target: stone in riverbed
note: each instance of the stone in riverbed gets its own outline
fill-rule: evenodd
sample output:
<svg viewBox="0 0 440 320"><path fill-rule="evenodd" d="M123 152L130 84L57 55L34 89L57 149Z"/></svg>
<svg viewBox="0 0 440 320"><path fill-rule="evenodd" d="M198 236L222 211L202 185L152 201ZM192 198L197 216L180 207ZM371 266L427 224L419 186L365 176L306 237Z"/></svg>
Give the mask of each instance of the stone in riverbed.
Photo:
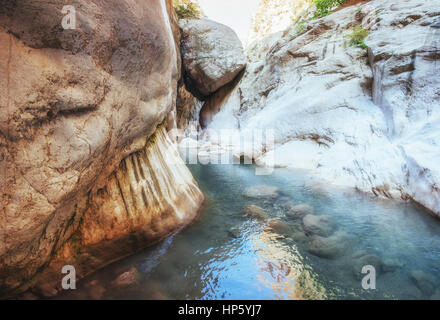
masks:
<svg viewBox="0 0 440 320"><path fill-rule="evenodd" d="M369 266L369 265L374 267L376 272L376 277L378 277L385 272L384 268L385 264L381 258L373 254L369 254L363 251L359 252L353 256L354 259L352 271L356 279L360 280L366 275L361 273L364 266Z"/></svg>
<svg viewBox="0 0 440 320"><path fill-rule="evenodd" d="M309 214L303 218L303 220L304 230L308 233L326 237L332 234L334 230L334 226L332 222L330 217L325 215L320 216Z"/></svg>
<svg viewBox="0 0 440 320"><path fill-rule="evenodd" d="M314 214L314 208L307 204L302 204L296 205L291 202L287 202L284 207L286 216L287 217L293 219L302 218L307 215L310 214Z"/></svg>
<svg viewBox="0 0 440 320"><path fill-rule="evenodd" d="M435 291L435 287L432 282L432 281L428 275L424 272L420 270L416 270L416 271L411 272L411 279L424 295L429 296L433 295Z"/></svg>
<svg viewBox="0 0 440 320"><path fill-rule="evenodd" d="M274 186L264 185L254 185L256 186L249 187L244 190L243 195L248 198L253 198L267 200L273 200L279 197L280 193L280 189Z"/></svg>
<svg viewBox="0 0 440 320"><path fill-rule="evenodd" d="M248 206L247 206L242 209L242 213L247 216L252 218L256 218L258 220L266 220L270 217L269 216L261 207L254 205L250 205Z"/></svg>
<svg viewBox="0 0 440 320"><path fill-rule="evenodd" d="M131 267L129 270L123 273L113 280L111 284L114 287L118 288L122 288L131 287L137 285L140 277L140 275L138 271L135 267Z"/></svg>
<svg viewBox="0 0 440 320"><path fill-rule="evenodd" d="M228 235L232 237L233 238L239 238L240 236L240 229L235 227L228 229Z"/></svg>
<svg viewBox="0 0 440 320"><path fill-rule="evenodd" d="M339 231L329 237L323 237L316 235L312 236L308 245L307 250L314 255L323 258L330 259L334 259L338 257L343 255L346 250L348 241L348 237L345 232Z"/></svg>
<svg viewBox="0 0 440 320"><path fill-rule="evenodd" d="M286 235L290 234L292 230L291 229L287 224L282 221L278 219L272 219L270 220L269 220L266 226L267 229L275 233L282 235Z"/></svg>

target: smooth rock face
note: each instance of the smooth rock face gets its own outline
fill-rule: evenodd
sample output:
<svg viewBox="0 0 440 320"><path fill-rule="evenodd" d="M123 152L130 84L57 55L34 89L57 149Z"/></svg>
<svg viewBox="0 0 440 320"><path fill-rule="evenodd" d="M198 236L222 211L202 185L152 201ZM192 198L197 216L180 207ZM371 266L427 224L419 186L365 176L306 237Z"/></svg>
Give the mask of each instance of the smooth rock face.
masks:
<svg viewBox="0 0 440 320"><path fill-rule="evenodd" d="M155 228L147 223L153 218L148 211L143 212L122 206L121 193L131 193L130 185L118 185L119 164L131 161L134 167L138 158L132 156L136 151L144 152L149 137L174 107L179 69L178 30L171 0L120 1L94 2L77 0L72 2L77 11L77 25L75 30L64 30L61 26L63 15L58 2L25 0L9 2L1 7L0 14L0 133L2 212L0 218L0 296L11 295L37 285L48 295L54 294L53 283L46 283L45 267L54 272L52 279L60 285L61 267L64 261L72 261L79 247L85 246L90 252L76 269L78 275L133 252L133 247L144 246L155 237L147 231L148 237L141 237L143 228ZM175 171L151 160L150 168L161 167L162 171L155 174L162 185L156 187L165 190L165 181L183 179ZM156 201L150 190L145 189L146 196L157 218L162 214L175 216L174 207L168 203L162 207ZM186 201L184 189L195 189L191 179L190 185L184 186L173 195L175 201ZM121 252L113 251L100 242L112 243L116 238L129 247L121 245ZM142 207L141 190L134 189L137 209ZM132 226L144 222L141 229L135 231ZM108 197L114 197L115 202L107 203ZM139 236L129 238L132 231ZM189 173L182 173L188 182ZM136 215L127 217L127 210ZM106 229L115 222L114 229ZM162 235L160 227L157 234Z"/></svg>
<svg viewBox="0 0 440 320"><path fill-rule="evenodd" d="M226 26L207 19L193 20L182 19L178 22L182 32L181 49L184 69L187 75L195 83L186 86L192 89L196 89L202 96L207 96L234 79L237 75L246 65L246 60L243 51L241 42L233 30Z"/></svg>
<svg viewBox="0 0 440 320"><path fill-rule="evenodd" d="M52 287L59 288L61 277L59 270L66 264L75 266L78 279L118 258L140 250L160 240L191 222L195 217L204 198L189 170L182 160L163 126L152 137L145 148L131 155L123 160L116 171L111 174L105 186L90 194L87 209L83 215L80 225L73 235L56 253L46 270L37 276L38 282L48 284Z"/></svg>
<svg viewBox="0 0 440 320"><path fill-rule="evenodd" d="M440 78L439 27L439 1L410 0L404 1L373 0L364 5L374 6L377 16L365 41L368 50L348 45L348 37L354 27L360 25L357 14L363 5L354 5L333 13L323 18L305 23L300 33L296 25L274 35L251 54L253 61L247 67L245 75L236 90L240 98L228 100L208 127L217 129L233 127L242 132L271 129L275 136L275 145L256 162L269 165L305 169L312 175L336 185L349 186L383 197L401 199L412 199L440 216L440 164L440 125Z"/></svg>

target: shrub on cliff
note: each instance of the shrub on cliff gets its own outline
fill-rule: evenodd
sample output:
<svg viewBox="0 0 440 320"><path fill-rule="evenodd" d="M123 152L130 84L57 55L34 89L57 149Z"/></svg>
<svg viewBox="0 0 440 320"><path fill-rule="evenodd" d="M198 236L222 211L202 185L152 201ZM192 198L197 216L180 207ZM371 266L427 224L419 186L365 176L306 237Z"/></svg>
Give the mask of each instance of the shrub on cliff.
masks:
<svg viewBox="0 0 440 320"><path fill-rule="evenodd" d="M179 19L200 19L202 16L201 10L198 4L194 3L189 0L173 0L173 6L176 12Z"/></svg>
<svg viewBox="0 0 440 320"><path fill-rule="evenodd" d="M317 11L315 12L315 16L316 18L325 16L329 14L333 9L345 3L347 1L345 0L314 0L314 2L316 6Z"/></svg>
<svg viewBox="0 0 440 320"><path fill-rule="evenodd" d="M364 41L367 36L368 36L370 31L361 27L362 26L357 26L353 31L352 33L348 35L349 39L350 39L349 44L351 46L357 46L364 49L368 48Z"/></svg>

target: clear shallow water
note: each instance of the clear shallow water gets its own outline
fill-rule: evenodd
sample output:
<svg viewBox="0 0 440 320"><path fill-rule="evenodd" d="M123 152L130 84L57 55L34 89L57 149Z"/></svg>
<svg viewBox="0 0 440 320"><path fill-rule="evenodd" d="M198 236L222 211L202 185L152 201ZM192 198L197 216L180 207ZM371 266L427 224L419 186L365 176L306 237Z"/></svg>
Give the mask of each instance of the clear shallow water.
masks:
<svg viewBox="0 0 440 320"><path fill-rule="evenodd" d="M437 297L420 290L411 278L411 272L421 270L430 279L428 287L440 289L440 222L413 204L387 200L377 200L366 195L342 190L330 190L309 183L306 174L278 168L271 176L256 176L253 166L237 165L189 165L190 169L208 198L197 220L187 228L145 251L111 265L80 281L77 290L61 294L58 298L149 299L411 299ZM302 219L293 220L286 217L284 204L289 201L298 204L309 203L315 210L315 215L329 215L337 230L346 232L344 254L333 259L326 259L313 255L307 250L310 237L304 241L294 240L289 233L285 235L278 234L267 228L264 222L254 220L241 214L243 206L254 204L260 206L272 217L281 220L293 230L301 229ZM359 257L366 253L376 256L388 266L388 272L379 272L375 290L363 290L361 284L361 279L355 276ZM264 184L278 187L284 194L276 200L250 199L242 195L244 188ZM119 287L112 284L115 277L134 267L138 270L138 282L127 287Z"/></svg>

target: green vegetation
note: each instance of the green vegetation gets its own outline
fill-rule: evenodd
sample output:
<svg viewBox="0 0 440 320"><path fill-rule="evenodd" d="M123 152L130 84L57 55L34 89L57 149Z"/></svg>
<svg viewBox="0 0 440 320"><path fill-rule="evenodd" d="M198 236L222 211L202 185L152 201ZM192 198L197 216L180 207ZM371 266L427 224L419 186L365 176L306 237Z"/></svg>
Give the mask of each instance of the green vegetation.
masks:
<svg viewBox="0 0 440 320"><path fill-rule="evenodd" d="M295 31L298 34L302 32L305 28L305 23L308 21L304 20L300 20L297 24Z"/></svg>
<svg viewBox="0 0 440 320"><path fill-rule="evenodd" d="M353 31L352 33L348 35L349 39L350 39L349 44L351 46L357 46L363 49L364 49L368 48L364 41L364 39L368 36L370 31L366 29L364 29L360 26L357 26Z"/></svg>
<svg viewBox="0 0 440 320"><path fill-rule="evenodd" d="M333 9L345 3L347 1L345 0L314 0L317 10L315 13L314 17L316 18L320 18L325 16L329 14Z"/></svg>
<svg viewBox="0 0 440 320"><path fill-rule="evenodd" d="M202 16L201 10L198 4L194 3L189 0L173 0L173 6L176 12L179 19L200 19Z"/></svg>

